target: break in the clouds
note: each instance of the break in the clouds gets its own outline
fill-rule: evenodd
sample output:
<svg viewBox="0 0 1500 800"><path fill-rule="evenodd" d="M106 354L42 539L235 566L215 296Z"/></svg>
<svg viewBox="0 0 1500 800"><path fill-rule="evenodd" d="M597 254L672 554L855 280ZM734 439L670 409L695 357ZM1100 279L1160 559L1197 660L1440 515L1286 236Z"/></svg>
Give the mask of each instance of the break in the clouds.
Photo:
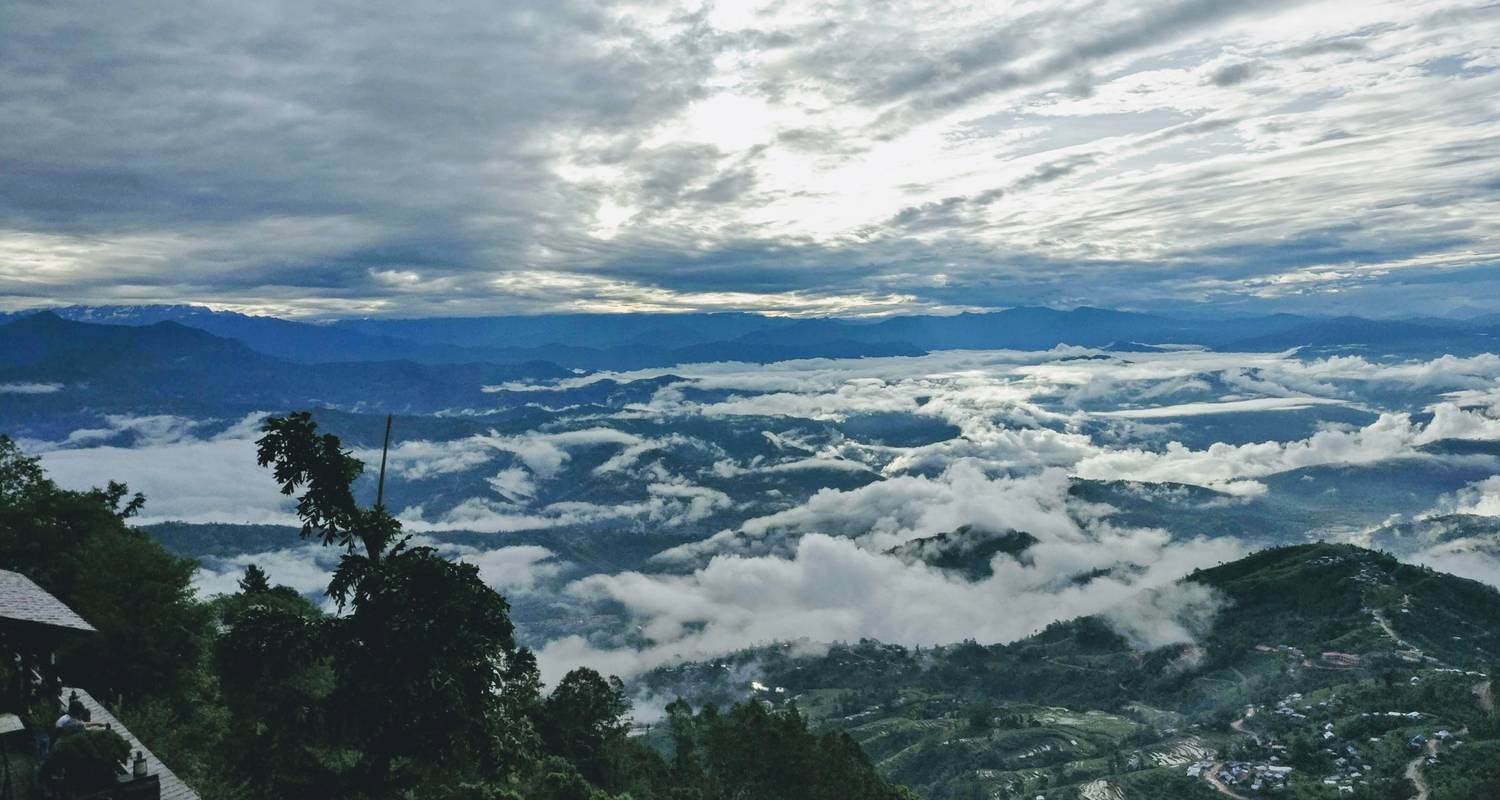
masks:
<svg viewBox="0 0 1500 800"><path fill-rule="evenodd" d="M1126 306L1185 301L1374 313L1496 310L1500 182L1500 8L1481 0L1298 2L1283 0L1058 0L1021 4L814 2L603 3L586 0L504 3L176 3L131 1L91 6L13 1L0 8L0 298L6 305L194 300L232 308L310 315L467 313L548 309L753 309L777 313L856 314L1038 303Z"/></svg>

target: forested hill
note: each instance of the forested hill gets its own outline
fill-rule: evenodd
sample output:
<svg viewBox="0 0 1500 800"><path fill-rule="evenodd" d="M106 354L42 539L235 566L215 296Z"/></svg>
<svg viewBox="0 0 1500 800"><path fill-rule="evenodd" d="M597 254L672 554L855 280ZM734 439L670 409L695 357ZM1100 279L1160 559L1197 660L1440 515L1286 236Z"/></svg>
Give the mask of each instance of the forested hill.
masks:
<svg viewBox="0 0 1500 800"><path fill-rule="evenodd" d="M1292 694L1303 710L1276 716L1280 740L1323 734L1323 725L1352 726L1393 709L1421 714L1375 731L1391 737L1370 744L1368 783L1349 782L1364 797L1407 797L1405 738L1445 727L1468 730L1473 741L1497 749L1491 769L1465 769L1463 781L1500 781L1500 717L1474 698L1489 691L1487 674L1500 662L1500 592L1486 585L1398 561L1381 553L1345 545L1314 544L1271 549L1192 575L1171 589L1200 586L1220 598L1214 624L1190 642L1152 648L1130 641L1125 611L1056 623L1035 636L1007 645L962 644L918 650L868 641L834 646L820 657L798 657L807 647L753 649L715 663L662 669L644 679L647 691L729 701L746 695L745 674L772 690L760 695L774 703L794 702L820 726L853 734L889 777L937 798L1036 796L1071 797L1097 782L1122 790L1125 797L1223 797L1202 780L1183 782L1191 762L1253 751L1254 738L1228 725L1256 705L1266 717ZM1304 753L1298 781L1307 780L1305 797L1338 796L1333 784L1324 795L1322 752ZM1433 794L1434 798L1471 798L1486 794ZM1132 753L1145 760L1133 770L1125 765Z"/></svg>

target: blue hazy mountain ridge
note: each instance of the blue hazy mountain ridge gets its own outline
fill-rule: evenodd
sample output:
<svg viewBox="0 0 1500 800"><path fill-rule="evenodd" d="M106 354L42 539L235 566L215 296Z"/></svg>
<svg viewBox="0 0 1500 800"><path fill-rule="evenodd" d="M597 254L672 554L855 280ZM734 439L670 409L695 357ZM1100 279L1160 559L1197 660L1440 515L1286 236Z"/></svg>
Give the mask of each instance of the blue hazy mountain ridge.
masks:
<svg viewBox="0 0 1500 800"><path fill-rule="evenodd" d="M1086 307L1069 310L1024 307L985 313L966 313L949 316L914 315L875 320L828 318L792 319L736 314L634 315L573 315L509 318L414 320L365 320L334 323L372 333L419 338L429 342L521 341L538 346L552 344L597 347L624 341L634 346L661 346L670 342L685 342L701 346L718 340L762 348L855 342L868 345L904 345L924 351L952 349L1045 349L1061 344L1088 346L1127 345L1132 342L1217 344L1246 336L1270 334L1310 321L1306 318L1279 316L1213 322L1197 321Z"/></svg>
<svg viewBox="0 0 1500 800"><path fill-rule="evenodd" d="M739 314L632 315L574 315L506 318L343 321L334 326L434 343L517 341L540 345L564 343L592 348L623 341L639 346L660 346L669 341L690 341L700 345L716 339L765 346L852 342L874 345L903 344L926 351L953 349L1047 349L1060 344L1124 348L1134 344L1198 344L1221 350L1271 351L1300 347L1366 346L1394 352L1441 345L1457 352L1481 352L1493 347L1494 323L1454 320L1443 326L1430 321L1371 320L1355 317L1319 318L1286 314L1225 318L1175 317L1087 307L1064 310L1041 307L1019 307L1000 311L942 316L920 315L894 317L877 321L830 318L794 320Z"/></svg>
<svg viewBox="0 0 1500 800"><path fill-rule="evenodd" d="M1300 347L1311 351L1359 348L1387 354L1424 353L1435 349L1458 355L1488 352L1500 338L1500 327L1491 320L1372 320L1354 317L1318 318L1286 314L1215 318L1187 315L1176 317L1085 307L1066 310L1032 307L948 316L901 316L878 320L826 318L792 319L738 313L639 314L567 314L507 317L344 320L321 324L179 306L66 307L52 311L65 319L115 325L143 325L169 321L236 340L260 353L302 363L408 360L423 363L518 363L545 361L583 369L636 369L715 361L772 362L791 359L914 355L946 349L1047 349L1061 344L1129 350L1148 345L1195 344L1225 351L1277 351Z"/></svg>
<svg viewBox="0 0 1500 800"><path fill-rule="evenodd" d="M537 347L553 344L602 349L623 345L686 346L735 339L755 332L796 326L798 320L745 313L548 314L531 316L401 319L353 319L334 322L333 326L371 335L389 336L425 343L443 343L502 342L514 347Z"/></svg>
<svg viewBox="0 0 1500 800"><path fill-rule="evenodd" d="M0 383L67 386L65 392L7 395L0 422L23 430L41 419L67 416L69 411L86 408L96 412L167 413L190 415L247 413L258 409L330 405L424 412L436 411L483 400L485 385L521 379L557 379L574 373L551 363L498 364L494 363L426 364L402 360L305 364L282 360L255 351L242 342L169 321L137 326L102 325L71 321L47 312L0 324Z"/></svg>
<svg viewBox="0 0 1500 800"><path fill-rule="evenodd" d="M407 360L422 363L523 363L545 361L586 369L629 369L666 366L679 363L729 360L762 363L799 358L919 355L925 351L904 342L868 341L826 336L812 341L762 342L736 339L742 332L777 323L776 319L749 315L687 315L679 319L638 318L634 315L580 315L462 320L399 320L384 333L385 326L317 324L212 310L196 306L162 306L64 307L49 312L72 321L121 326L141 326L170 322L239 341L257 352L299 363L324 363Z"/></svg>
<svg viewBox="0 0 1500 800"><path fill-rule="evenodd" d="M1445 325L1433 320L1373 320L1349 316L1312 320L1284 329L1246 337L1232 343L1227 349L1239 349L1249 351L1273 351L1299 347L1317 349L1357 344L1376 347L1389 354L1417 353L1446 348L1466 353L1492 351L1500 340L1494 327Z"/></svg>
<svg viewBox="0 0 1500 800"><path fill-rule="evenodd" d="M495 361L510 360L480 349L450 344L427 344L389 337L367 335L355 331L276 318L214 311L200 307L180 305L100 308L77 307L59 310L60 315L77 321L133 325L174 322L243 342L258 352L294 361L310 363L356 361L411 360L430 363Z"/></svg>

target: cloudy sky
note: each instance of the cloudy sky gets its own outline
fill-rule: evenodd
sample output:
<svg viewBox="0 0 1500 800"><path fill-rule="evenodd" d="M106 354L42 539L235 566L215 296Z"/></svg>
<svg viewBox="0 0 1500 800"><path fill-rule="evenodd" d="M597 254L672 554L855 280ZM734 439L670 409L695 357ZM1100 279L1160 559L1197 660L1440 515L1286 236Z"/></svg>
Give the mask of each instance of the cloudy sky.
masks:
<svg viewBox="0 0 1500 800"><path fill-rule="evenodd" d="M1164 308L1192 301L1233 309L1456 313L1500 310L1500 159L1500 6L1483 0L1296 2L1284 0L1036 0L1006 3L864 0L674 3L516 0L508 3L124 1L101 4L14 1L0 5L0 305L185 301L288 315L457 314L581 310L745 309L798 314L867 314L1037 304Z"/></svg>

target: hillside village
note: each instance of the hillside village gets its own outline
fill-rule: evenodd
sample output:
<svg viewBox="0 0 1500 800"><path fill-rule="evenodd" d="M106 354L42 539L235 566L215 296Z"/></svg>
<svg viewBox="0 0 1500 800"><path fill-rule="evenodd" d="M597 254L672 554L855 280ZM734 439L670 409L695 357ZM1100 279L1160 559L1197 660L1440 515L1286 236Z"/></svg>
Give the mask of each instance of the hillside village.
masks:
<svg viewBox="0 0 1500 800"><path fill-rule="evenodd" d="M1179 652L1131 653L1088 620L1062 624L1020 643L986 648L970 643L924 650L867 642L836 646L819 658L795 659L785 647L753 649L712 664L664 668L646 682L653 692L676 686L705 697L750 696L774 708L795 707L821 727L850 732L888 776L934 798L993 798L1121 800L1128 798L1373 798L1406 800L1424 786L1427 800L1467 800L1500 785L1500 719L1494 708L1489 668L1500 661L1500 631L1463 624L1460 618L1498 618L1500 598L1494 590L1353 548L1318 545L1275 549L1198 577L1232 594L1235 600L1194 657L1201 666L1183 671ZM1316 615L1324 621L1313 631L1301 622ZM744 683L724 685L747 673L760 676ZM1305 587L1291 598L1275 587Z"/></svg>

